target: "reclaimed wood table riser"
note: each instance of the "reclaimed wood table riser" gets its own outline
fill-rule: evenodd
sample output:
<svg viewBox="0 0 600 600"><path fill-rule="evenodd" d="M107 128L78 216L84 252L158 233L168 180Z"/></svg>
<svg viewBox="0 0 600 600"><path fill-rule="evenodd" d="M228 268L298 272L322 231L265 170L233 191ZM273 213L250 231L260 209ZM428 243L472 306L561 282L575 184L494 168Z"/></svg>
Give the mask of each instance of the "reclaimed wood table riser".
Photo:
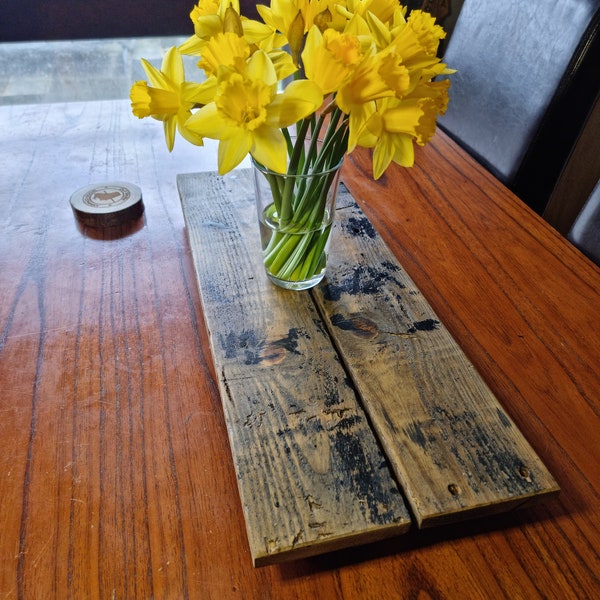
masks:
<svg viewBox="0 0 600 600"><path fill-rule="evenodd" d="M256 565L305 556L403 533L409 528L410 516L398 492L398 483L420 528L480 515L506 511L534 499L558 493L558 486L433 311L347 192L341 191L327 277L315 290L300 293L278 289L267 280L261 260L250 170L241 170L222 178L213 173L180 175L178 183L230 439L251 550Z"/></svg>

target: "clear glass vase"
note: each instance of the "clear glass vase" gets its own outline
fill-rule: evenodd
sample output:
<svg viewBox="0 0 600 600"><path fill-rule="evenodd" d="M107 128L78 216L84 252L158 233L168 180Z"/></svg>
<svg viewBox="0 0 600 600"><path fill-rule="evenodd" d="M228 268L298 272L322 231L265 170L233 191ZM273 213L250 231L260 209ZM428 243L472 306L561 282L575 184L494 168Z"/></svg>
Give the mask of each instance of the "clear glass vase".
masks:
<svg viewBox="0 0 600 600"><path fill-rule="evenodd" d="M301 173L276 173L253 161L255 191L263 259L267 276L275 284L283 288L293 290L305 290L318 284L325 276L330 237L334 219L340 172L343 162L343 158L333 166L320 171L317 161L315 170L304 168Z"/></svg>

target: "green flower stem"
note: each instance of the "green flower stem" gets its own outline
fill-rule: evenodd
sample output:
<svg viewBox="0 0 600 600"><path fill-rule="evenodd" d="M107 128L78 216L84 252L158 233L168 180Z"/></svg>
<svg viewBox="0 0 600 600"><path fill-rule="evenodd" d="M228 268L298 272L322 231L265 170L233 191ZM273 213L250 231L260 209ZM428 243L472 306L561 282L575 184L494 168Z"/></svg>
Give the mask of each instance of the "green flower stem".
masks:
<svg viewBox="0 0 600 600"><path fill-rule="evenodd" d="M310 123L310 119L303 119L301 123L296 142L290 160L288 170L288 174L296 174L298 167L304 148L303 140L305 139ZM293 216L293 195L294 177L286 178L281 205L280 222L284 224L291 220Z"/></svg>
<svg viewBox="0 0 600 600"><path fill-rule="evenodd" d="M270 256L270 260L265 260L265 264L274 275L279 276L283 269L290 259L290 257L301 239L299 235L285 234L277 246L276 250L272 251Z"/></svg>
<svg viewBox="0 0 600 600"><path fill-rule="evenodd" d="M264 215L270 220L277 219L280 229L273 231L263 254L265 266L274 277L294 282L308 280L321 271L324 265L324 250L331 231L331 222L323 227L328 193L347 148L348 134L348 119L338 108L334 108L329 115L322 114L317 118L313 116L298 123L296 141L284 130L290 158L286 177L269 172L265 173L272 193L274 207ZM328 115L329 121L322 137L321 132Z"/></svg>
<svg viewBox="0 0 600 600"><path fill-rule="evenodd" d="M283 279L290 279L297 268L302 265L305 255L310 249L313 236L313 233L308 233L301 236L296 236L297 238L293 252L288 257L283 266L279 271L277 276Z"/></svg>
<svg viewBox="0 0 600 600"><path fill-rule="evenodd" d="M280 186L281 182L281 178L269 172L262 173L267 180L270 186L273 200L278 215L281 211L281 202L283 189Z"/></svg>
<svg viewBox="0 0 600 600"><path fill-rule="evenodd" d="M312 179L307 177L301 178L296 195L293 223L297 226L301 225L307 228L322 221L327 191L336 173L332 172L327 178L316 178ZM313 172L325 171L334 168L341 161L347 145L347 130L346 126L337 127L341 113L337 108L328 127L322 148L317 152L317 138L313 136L305 165L311 165L314 161ZM314 209L321 205L321 210ZM298 138L303 145L304 140ZM307 168L303 174L307 174ZM315 200L321 200L316 204Z"/></svg>
<svg viewBox="0 0 600 600"><path fill-rule="evenodd" d="M331 223L321 232L316 241L311 247L304 261L303 266L297 276L299 281L310 278L315 273L320 270L322 255L331 230Z"/></svg>

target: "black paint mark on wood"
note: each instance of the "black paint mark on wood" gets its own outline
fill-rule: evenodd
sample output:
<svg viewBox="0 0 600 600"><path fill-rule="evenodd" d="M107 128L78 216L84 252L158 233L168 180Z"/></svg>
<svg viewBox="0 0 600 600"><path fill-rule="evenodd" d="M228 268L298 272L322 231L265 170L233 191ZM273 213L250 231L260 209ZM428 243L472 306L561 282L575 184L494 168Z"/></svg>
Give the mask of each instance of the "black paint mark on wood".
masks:
<svg viewBox="0 0 600 600"><path fill-rule="evenodd" d="M511 428L512 427L512 423L511 422L505 413L500 408L496 408L499 419L503 426L507 428Z"/></svg>
<svg viewBox="0 0 600 600"><path fill-rule="evenodd" d="M280 348L285 350L288 352L298 355L301 353L298 350L298 340L300 336L300 331L296 328L290 328L288 332L287 336L283 337L279 339L269 343L269 346L275 348Z"/></svg>
<svg viewBox="0 0 600 600"><path fill-rule="evenodd" d="M377 235L376 230L367 218L363 216L364 217L350 217L345 225L346 231L354 236L367 236L373 240Z"/></svg>
<svg viewBox="0 0 600 600"><path fill-rule="evenodd" d="M408 329L407 333L415 333L418 331L433 331L439 327L440 323L438 320L432 319L425 319L425 320L414 322L412 327Z"/></svg>
<svg viewBox="0 0 600 600"><path fill-rule="evenodd" d="M240 353L245 356L245 364L256 364L260 363L260 351L264 345L264 340L259 340L254 330L234 332L229 333L223 338L221 338L221 342L226 358L231 359L236 358Z"/></svg>
<svg viewBox="0 0 600 600"><path fill-rule="evenodd" d="M400 288L404 288L406 286L394 277L394 273L401 269L400 267L391 263L385 262L378 266L360 265L354 266L349 277L336 284L329 282L324 285L323 292L325 299L329 301L338 301L344 292L353 296L358 295L380 295L387 285L391 283Z"/></svg>
<svg viewBox="0 0 600 600"><path fill-rule="evenodd" d="M422 448L426 448L427 441L426 437L423 432L420 426L416 423L409 423L404 431L411 441L416 444Z"/></svg>
<svg viewBox="0 0 600 600"><path fill-rule="evenodd" d="M391 490L381 489L380 485L372 485L377 476L368 466L370 462L364 451L364 447L356 434L355 427L347 422L347 426L335 428L333 435L333 446L340 461L338 472L342 475L339 483L340 487L349 487L355 491L359 501L359 508L363 514L368 514L373 522L383 524L388 523L393 513L391 509L387 495Z"/></svg>
<svg viewBox="0 0 600 600"><path fill-rule="evenodd" d="M231 332L221 339L221 344L223 348L226 358L232 359L242 355L246 365L255 365L265 362L278 362L284 358L286 352L299 355L298 346L298 340L302 333L298 328L291 328L286 336L279 339L267 343L265 339L258 338L255 331Z"/></svg>

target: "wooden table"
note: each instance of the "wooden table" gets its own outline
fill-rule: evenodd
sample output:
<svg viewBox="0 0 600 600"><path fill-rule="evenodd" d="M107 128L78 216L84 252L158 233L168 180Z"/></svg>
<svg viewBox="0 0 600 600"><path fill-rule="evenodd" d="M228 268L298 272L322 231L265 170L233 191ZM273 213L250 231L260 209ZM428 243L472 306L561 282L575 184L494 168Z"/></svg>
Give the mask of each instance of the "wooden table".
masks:
<svg viewBox="0 0 600 600"><path fill-rule="evenodd" d="M35 598L368 599L427 598L592 598L600 596L600 326L600 271L440 133L419 153L413 170L393 170L376 184L369 177L369 158L361 152L347 160L343 181L557 480L562 490L558 498L512 513L406 534L394 539L274 566L252 568L225 426L176 185L176 173L215 169L214 146L201 151L178 141L173 155L165 151L161 126L131 117L127 100L11 106L0 108L0 207L0 598ZM126 180L141 186L146 210L141 221L110 231L84 229L76 223L69 204L70 193L91 182Z"/></svg>

